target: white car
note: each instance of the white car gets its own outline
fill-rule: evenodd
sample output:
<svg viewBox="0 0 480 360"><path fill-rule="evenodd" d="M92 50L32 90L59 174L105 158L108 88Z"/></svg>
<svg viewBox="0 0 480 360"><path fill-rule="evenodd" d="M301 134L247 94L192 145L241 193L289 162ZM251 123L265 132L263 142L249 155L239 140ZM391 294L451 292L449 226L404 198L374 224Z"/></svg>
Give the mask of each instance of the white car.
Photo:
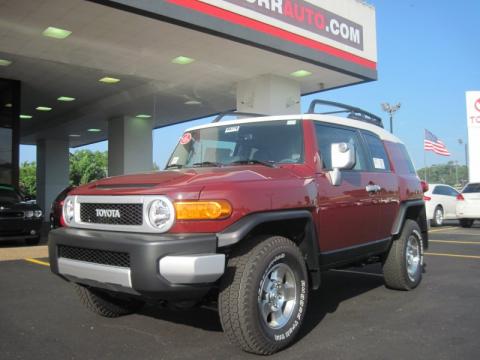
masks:
<svg viewBox="0 0 480 360"><path fill-rule="evenodd" d="M475 220L480 220L480 183L468 183L464 188L461 193L461 197L460 201L458 201L456 213L462 227L471 227Z"/></svg>
<svg viewBox="0 0 480 360"><path fill-rule="evenodd" d="M424 194L424 198L426 206L427 219L431 221L432 226L441 226L445 220L453 219L457 219L457 203L460 199L461 194L451 186L443 184L429 184L429 190Z"/></svg>

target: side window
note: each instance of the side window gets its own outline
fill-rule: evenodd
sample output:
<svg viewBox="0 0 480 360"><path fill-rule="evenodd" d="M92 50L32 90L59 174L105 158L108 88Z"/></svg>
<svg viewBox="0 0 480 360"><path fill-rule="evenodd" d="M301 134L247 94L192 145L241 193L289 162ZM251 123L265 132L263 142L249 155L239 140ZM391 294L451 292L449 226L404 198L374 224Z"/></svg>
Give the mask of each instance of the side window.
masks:
<svg viewBox="0 0 480 360"><path fill-rule="evenodd" d="M441 186L436 186L432 193L436 195L442 195Z"/></svg>
<svg viewBox="0 0 480 360"><path fill-rule="evenodd" d="M459 193L454 189L449 187L447 188L448 190L448 195L454 197L456 197Z"/></svg>
<svg viewBox="0 0 480 360"><path fill-rule="evenodd" d="M383 143L379 137L366 133L364 133L365 138L370 152L372 164L375 170L380 171L390 171L391 169L388 157Z"/></svg>
<svg viewBox="0 0 480 360"><path fill-rule="evenodd" d="M365 155L357 132L353 130L342 128L321 124L316 124L316 135L321 158L323 162L323 168L327 170L332 170L331 163L331 145L334 143L340 143L342 142L354 145L356 156L356 163L353 170L367 170Z"/></svg>

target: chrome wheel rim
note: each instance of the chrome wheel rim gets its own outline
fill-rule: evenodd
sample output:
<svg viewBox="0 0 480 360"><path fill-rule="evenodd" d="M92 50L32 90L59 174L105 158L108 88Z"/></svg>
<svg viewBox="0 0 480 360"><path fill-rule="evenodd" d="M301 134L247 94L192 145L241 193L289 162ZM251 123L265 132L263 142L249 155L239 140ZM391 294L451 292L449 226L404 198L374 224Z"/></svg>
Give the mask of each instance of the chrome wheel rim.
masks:
<svg viewBox="0 0 480 360"><path fill-rule="evenodd" d="M297 302L297 287L294 272L287 264L282 263L274 266L265 274L261 287L258 302L260 313L266 325L272 329L277 329L281 328L287 324L291 318Z"/></svg>
<svg viewBox="0 0 480 360"><path fill-rule="evenodd" d="M436 222L439 226L440 225L443 223L443 212L439 209L437 209L435 215Z"/></svg>
<svg viewBox="0 0 480 360"><path fill-rule="evenodd" d="M420 247L418 239L412 234L408 239L407 243L406 252L407 273L409 278L412 282L416 281L416 275L420 266L421 256L420 251Z"/></svg>

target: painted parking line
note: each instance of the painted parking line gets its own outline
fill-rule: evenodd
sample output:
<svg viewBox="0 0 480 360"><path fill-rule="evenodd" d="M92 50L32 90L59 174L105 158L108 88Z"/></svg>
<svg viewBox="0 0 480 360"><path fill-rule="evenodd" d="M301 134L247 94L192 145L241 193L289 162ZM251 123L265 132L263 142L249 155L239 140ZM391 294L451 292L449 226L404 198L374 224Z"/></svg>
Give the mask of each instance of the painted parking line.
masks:
<svg viewBox="0 0 480 360"><path fill-rule="evenodd" d="M430 242L437 243L443 243L460 244L467 244L480 245L480 242L470 241L466 241L448 240L433 240L429 239L429 244Z"/></svg>
<svg viewBox="0 0 480 360"><path fill-rule="evenodd" d="M443 253L434 253L428 252L424 254L427 255L434 256L453 257L457 258L474 259L479 259L480 261L480 256L468 255L451 254Z"/></svg>
<svg viewBox="0 0 480 360"><path fill-rule="evenodd" d="M430 233L437 232L445 231L453 229L457 229L457 227L443 227L443 228L431 230L427 231Z"/></svg>
<svg viewBox="0 0 480 360"><path fill-rule="evenodd" d="M50 266L51 265L47 262L46 262L39 260L31 258L25 258L24 260L28 262L34 263L40 265L46 266Z"/></svg>

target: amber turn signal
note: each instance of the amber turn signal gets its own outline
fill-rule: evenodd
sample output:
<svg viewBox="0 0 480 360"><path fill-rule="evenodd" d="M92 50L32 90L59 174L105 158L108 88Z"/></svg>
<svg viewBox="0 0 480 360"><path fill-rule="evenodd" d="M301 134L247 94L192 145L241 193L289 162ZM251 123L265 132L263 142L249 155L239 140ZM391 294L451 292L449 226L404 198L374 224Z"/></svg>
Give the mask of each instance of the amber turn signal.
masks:
<svg viewBox="0 0 480 360"><path fill-rule="evenodd" d="M232 208L229 202L225 200L210 201L182 201L174 203L176 214L176 220L209 220L224 219L231 215L232 212Z"/></svg>

